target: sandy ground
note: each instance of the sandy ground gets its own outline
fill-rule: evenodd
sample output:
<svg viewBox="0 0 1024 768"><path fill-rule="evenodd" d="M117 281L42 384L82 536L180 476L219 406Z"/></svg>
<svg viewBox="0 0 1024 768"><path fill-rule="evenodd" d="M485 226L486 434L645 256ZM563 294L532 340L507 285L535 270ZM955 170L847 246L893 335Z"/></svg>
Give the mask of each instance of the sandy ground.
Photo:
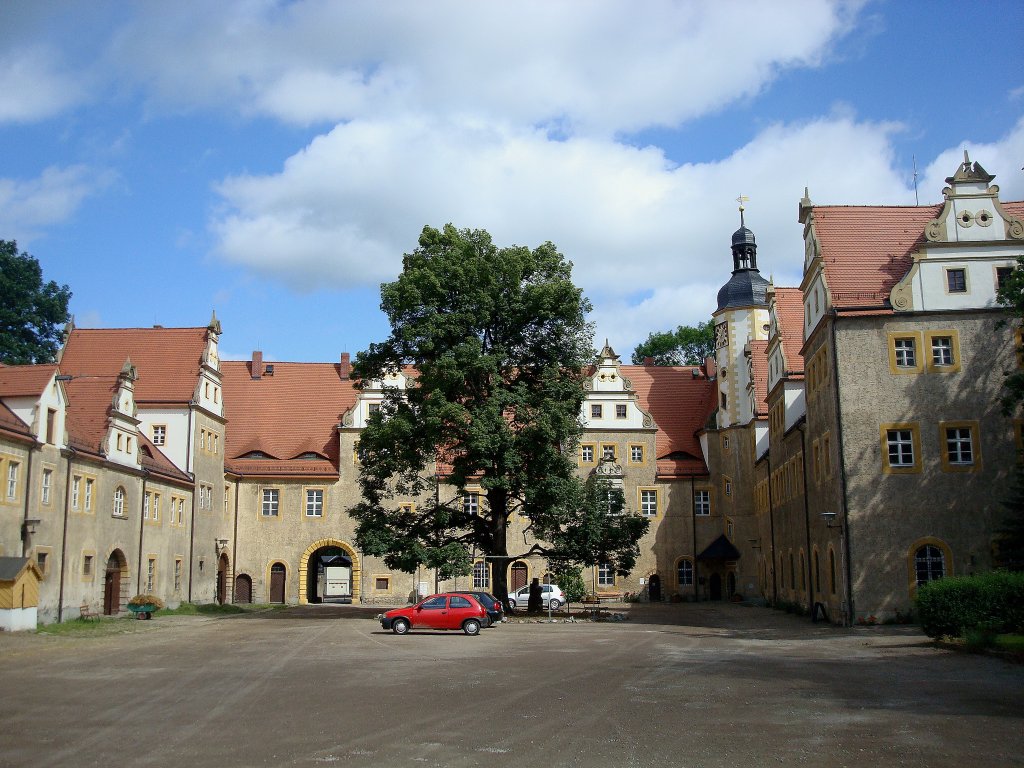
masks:
<svg viewBox="0 0 1024 768"><path fill-rule="evenodd" d="M936 649L914 627L836 628L764 609L722 604L625 607L630 619L620 622L510 622L469 638L459 633L384 634L368 608L314 606L225 618L165 617L117 625L127 631L93 636L0 635L0 766L594 766L962 766L1024 766L1024 664Z"/></svg>

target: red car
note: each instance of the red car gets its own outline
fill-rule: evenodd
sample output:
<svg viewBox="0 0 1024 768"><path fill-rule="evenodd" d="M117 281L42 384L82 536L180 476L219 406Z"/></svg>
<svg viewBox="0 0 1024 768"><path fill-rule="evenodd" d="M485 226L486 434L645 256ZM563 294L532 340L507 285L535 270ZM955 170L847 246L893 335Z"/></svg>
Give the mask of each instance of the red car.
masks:
<svg viewBox="0 0 1024 768"><path fill-rule="evenodd" d="M416 605L390 610L379 617L383 628L400 635L405 634L411 629L463 630L467 635L477 635L488 620L485 608L472 595L444 593L428 597Z"/></svg>

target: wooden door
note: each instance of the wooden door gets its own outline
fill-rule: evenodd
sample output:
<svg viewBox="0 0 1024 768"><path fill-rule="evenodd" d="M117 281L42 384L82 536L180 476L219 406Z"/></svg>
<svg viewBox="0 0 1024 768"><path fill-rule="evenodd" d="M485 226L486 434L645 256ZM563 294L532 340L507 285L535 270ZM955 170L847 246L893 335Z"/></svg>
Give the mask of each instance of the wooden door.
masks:
<svg viewBox="0 0 1024 768"><path fill-rule="evenodd" d="M250 577L244 573L236 577L234 593L234 600L238 603L252 603L252 582Z"/></svg>
<svg viewBox="0 0 1024 768"><path fill-rule="evenodd" d="M271 570L270 599L270 603L285 603L285 595L286 570L283 564L278 563L273 565Z"/></svg>
<svg viewBox="0 0 1024 768"><path fill-rule="evenodd" d="M218 564L216 592L217 602L223 605L226 601L226 582L227 560L223 554L219 559Z"/></svg>
<svg viewBox="0 0 1024 768"><path fill-rule="evenodd" d="M657 574L655 574L651 576L650 575L648 588L649 598L651 602L660 602L662 598L660 578Z"/></svg>
<svg viewBox="0 0 1024 768"><path fill-rule="evenodd" d="M108 564L104 580L104 598L103 611L104 615L115 615L120 612L120 568L115 565Z"/></svg>
<svg viewBox="0 0 1024 768"><path fill-rule="evenodd" d="M527 585L528 572L527 565L521 562L515 562L511 568L511 577L509 589L510 593L515 591Z"/></svg>

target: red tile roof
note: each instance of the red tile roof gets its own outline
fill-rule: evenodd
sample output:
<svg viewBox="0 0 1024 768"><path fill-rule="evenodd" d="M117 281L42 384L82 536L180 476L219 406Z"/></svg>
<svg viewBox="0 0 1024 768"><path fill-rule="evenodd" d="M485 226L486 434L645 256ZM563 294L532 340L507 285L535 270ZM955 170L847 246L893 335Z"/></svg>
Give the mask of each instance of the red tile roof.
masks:
<svg viewBox="0 0 1024 768"><path fill-rule="evenodd" d="M756 411L754 417L766 417L768 412L767 402L768 374L768 362L766 351L768 344L767 340L750 341L750 347Z"/></svg>
<svg viewBox="0 0 1024 768"><path fill-rule="evenodd" d="M202 356L206 347L207 328L193 328L73 329L60 360L61 373L73 376L115 375L120 372L126 358L130 358L139 373L134 389L136 403L141 406L147 403L189 403L197 385Z"/></svg>
<svg viewBox="0 0 1024 768"><path fill-rule="evenodd" d="M0 397L37 397L41 395L59 366L53 364L0 366Z"/></svg>
<svg viewBox="0 0 1024 768"><path fill-rule="evenodd" d="M192 480L190 476L178 468L147 438L140 431L139 435L140 463L143 468L154 474L166 479L182 482L192 487Z"/></svg>
<svg viewBox="0 0 1024 768"><path fill-rule="evenodd" d="M888 310L888 300L891 289L911 268L913 253L925 243L924 229L927 224L941 213L943 204L910 207L864 206L814 206L813 211L815 232L819 241L833 307L840 311L875 308ZM1024 200L1001 203L1007 214L1014 217L1024 217Z"/></svg>
<svg viewBox="0 0 1024 768"><path fill-rule="evenodd" d="M650 413L659 428L656 438L656 448L659 476L707 475L707 470L697 434L705 425L716 404L715 384L704 378L695 378L692 372L695 367L641 366L624 366L620 368L622 376L629 379L638 396L641 407Z"/></svg>
<svg viewBox="0 0 1024 768"><path fill-rule="evenodd" d="M66 426L69 437L69 445L76 450L98 455L109 426L109 415L117 384L117 375L106 375L72 380L64 383L68 398Z"/></svg>
<svg viewBox="0 0 1024 768"><path fill-rule="evenodd" d="M0 433L2 433L7 437L12 437L22 442L29 441L34 442L34 437L29 426L18 417L6 406L0 401Z"/></svg>
<svg viewBox="0 0 1024 768"><path fill-rule="evenodd" d="M817 206L813 207L814 227L819 243L832 304L838 310L848 308L885 307L892 287L907 273L912 263L911 254L925 242L924 227L942 211L942 205L916 207L850 206Z"/></svg>
<svg viewBox="0 0 1024 768"><path fill-rule="evenodd" d="M246 361L221 361L226 415L229 421L226 431L226 469L245 474L293 474L322 476L329 471L336 474L339 457L337 426L343 414L355 404L356 394L350 381L341 379L339 363L303 363L273 362L274 373L253 381L250 372L250 363ZM260 451L279 461L241 458L254 451ZM296 458L307 453L319 454L324 460Z"/></svg>
<svg viewBox="0 0 1024 768"><path fill-rule="evenodd" d="M803 357L800 351L803 344L803 324L804 320L802 291L798 288L775 288L776 312L782 344L782 349L787 371L801 375L804 370L804 364Z"/></svg>

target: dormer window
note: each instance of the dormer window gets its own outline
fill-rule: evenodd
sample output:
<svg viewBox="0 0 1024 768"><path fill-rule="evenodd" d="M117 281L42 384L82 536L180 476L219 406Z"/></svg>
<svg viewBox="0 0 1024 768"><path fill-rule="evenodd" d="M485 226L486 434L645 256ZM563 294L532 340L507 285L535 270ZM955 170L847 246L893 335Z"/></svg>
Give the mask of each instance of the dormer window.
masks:
<svg viewBox="0 0 1024 768"><path fill-rule="evenodd" d="M625 419L627 416L627 406L624 404L616 404L616 418L621 419Z"/></svg>

